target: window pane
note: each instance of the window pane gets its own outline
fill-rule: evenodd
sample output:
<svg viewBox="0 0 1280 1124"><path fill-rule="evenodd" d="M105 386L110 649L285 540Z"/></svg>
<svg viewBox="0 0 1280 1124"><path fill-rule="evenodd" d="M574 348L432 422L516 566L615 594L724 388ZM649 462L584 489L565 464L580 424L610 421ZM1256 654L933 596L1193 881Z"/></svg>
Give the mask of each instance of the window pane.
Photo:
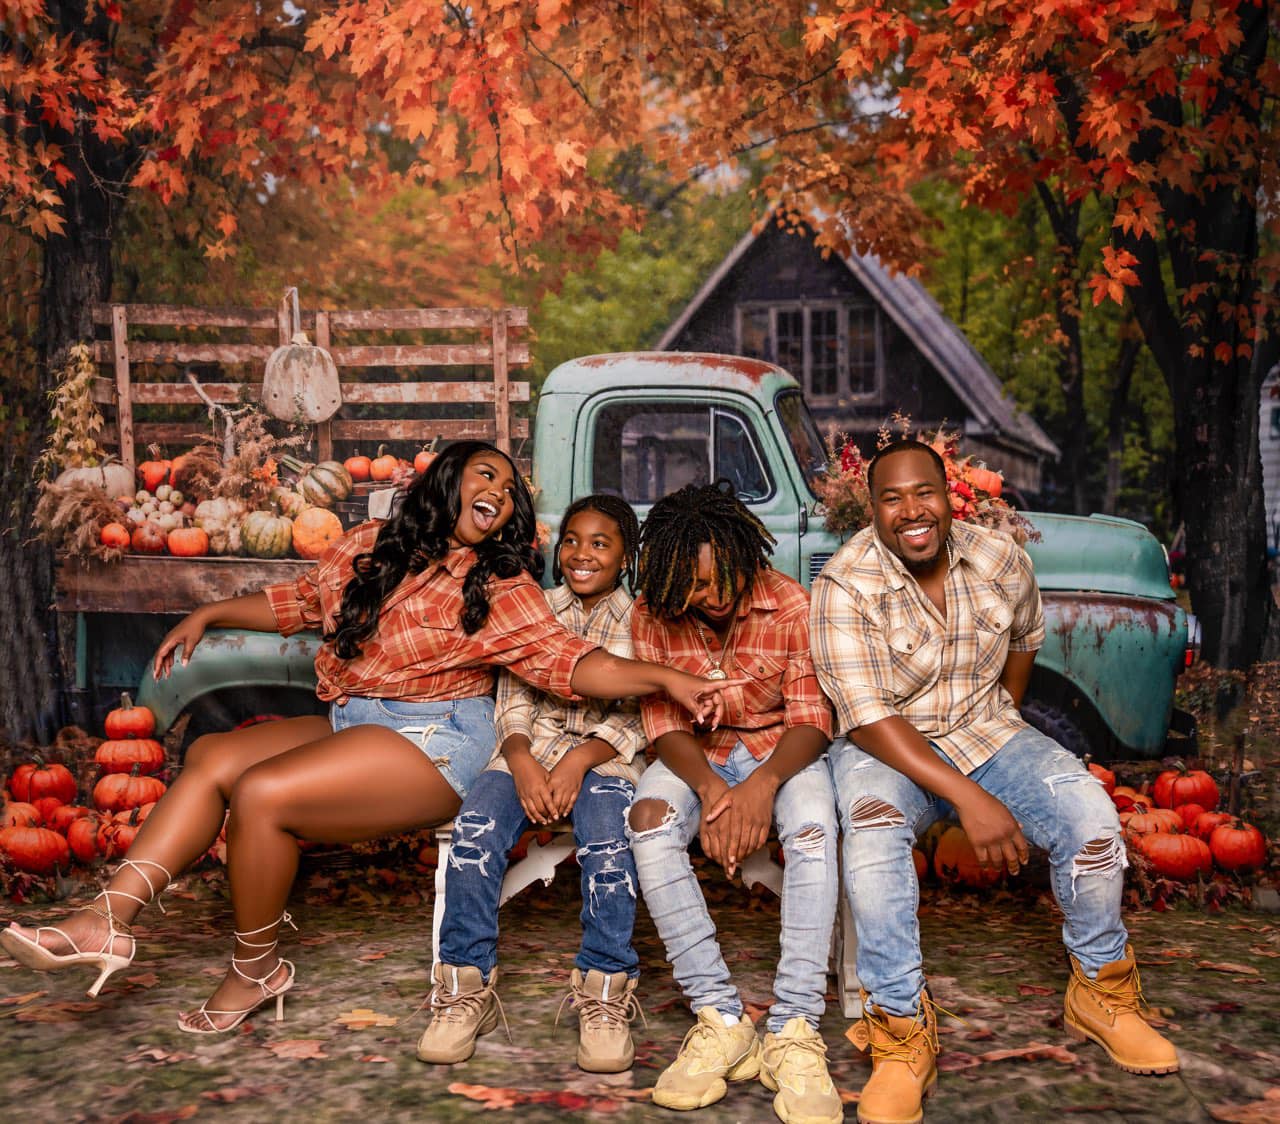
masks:
<svg viewBox="0 0 1280 1124"><path fill-rule="evenodd" d="M798 379L803 380L804 370L803 358L804 354L804 311L798 308L790 308L776 310L776 343L777 363Z"/></svg>
<svg viewBox="0 0 1280 1124"><path fill-rule="evenodd" d="M764 360L770 362L774 362L774 350L770 332L770 314L768 308L756 308L740 310L740 330L739 353L744 356Z"/></svg>
<svg viewBox="0 0 1280 1124"><path fill-rule="evenodd" d="M739 499L748 502L765 499L772 491L767 474L747 426L741 418L727 411L718 409L715 413L715 452L716 478L726 478L733 483Z"/></svg>
<svg viewBox="0 0 1280 1124"><path fill-rule="evenodd" d="M775 401L775 407L797 462L811 491L816 478L827 470L826 453L817 428L801 394L797 391L787 391L778 395Z"/></svg>
<svg viewBox="0 0 1280 1124"><path fill-rule="evenodd" d="M837 391L838 357L838 311L834 309L815 308L810 310L810 332L811 360L809 385L810 393L816 397L836 395Z"/></svg>
<svg viewBox="0 0 1280 1124"><path fill-rule="evenodd" d="M870 395L878 392L877 369L877 310L871 306L851 306L848 311L849 325L849 381L851 394L859 395Z"/></svg>
<svg viewBox="0 0 1280 1124"><path fill-rule="evenodd" d="M707 484L711 480L710 407L641 402L612 404L601 410L594 425L591 490L622 496L630 504L648 504L687 484Z"/></svg>

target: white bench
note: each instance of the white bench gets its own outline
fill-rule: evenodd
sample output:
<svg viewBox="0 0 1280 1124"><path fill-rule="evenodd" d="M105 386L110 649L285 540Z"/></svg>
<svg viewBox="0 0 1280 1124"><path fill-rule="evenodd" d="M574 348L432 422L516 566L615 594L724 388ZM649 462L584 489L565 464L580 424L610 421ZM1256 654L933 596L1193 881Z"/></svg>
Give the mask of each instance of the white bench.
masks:
<svg viewBox="0 0 1280 1124"><path fill-rule="evenodd" d="M547 886L554 880L557 866L576 850L571 823L561 821L543 829L553 832L550 842L531 841L525 856L511 863L504 878L499 897L500 906L539 879ZM833 931L831 961L837 980L837 991L843 1014L851 1019L860 1016L859 983L856 973L856 934L845 894L839 893L839 913ZM433 964L438 961L439 939L445 904L445 881L452 841L453 825L451 821L435 829L438 853L434 887L432 935ZM759 883L781 898L783 870L771 857L767 845L750 854L741 867L742 882L749 887Z"/></svg>

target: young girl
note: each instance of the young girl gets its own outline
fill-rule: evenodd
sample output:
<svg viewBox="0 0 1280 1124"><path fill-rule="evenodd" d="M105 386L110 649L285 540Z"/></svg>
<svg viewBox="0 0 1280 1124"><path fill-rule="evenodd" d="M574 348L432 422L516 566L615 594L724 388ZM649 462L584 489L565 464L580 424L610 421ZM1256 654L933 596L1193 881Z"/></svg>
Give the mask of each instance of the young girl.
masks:
<svg viewBox="0 0 1280 1124"><path fill-rule="evenodd" d="M630 1068L635 1054L628 1025L637 1005L634 997L639 961L631 942L636 902L636 875L623 823L642 766L646 741L636 706L567 701L523 684L504 671L498 680L497 717L500 750L469 793L457 818L447 873L445 905L431 1004L435 1013L418 1046L418 1057L427 1062L452 1065L473 1055L476 1037L493 1029L497 1021L496 968L499 898L510 849L528 827L571 817L581 872L582 938L569 990L579 1018L578 1066L590 1072L617 1072ZM553 558L553 574L564 583L545 593L556 618L577 635L623 658L631 657L630 623L632 599L621 583L624 571L633 582L640 530L635 515L623 499L594 494L575 501L564 514Z"/></svg>
<svg viewBox="0 0 1280 1124"><path fill-rule="evenodd" d="M325 641L316 658L317 696L331 704L329 715L297 718L198 739L187 753L185 768L139 832L126 859L94 902L56 927L26 928L13 924L0 935L4 949L28 967L53 971L89 962L101 969L90 995L132 959L136 945L128 924L173 876L201 856L217 836L227 809L228 871L236 934L230 970L209 1001L178 1019L181 1029L196 1033L228 1032L267 1000L276 999L278 1020L295 968L277 955L277 933L298 863L297 838L343 844L449 820L493 752L493 665L507 666L542 689L614 699L664 690L692 711L720 718L719 683L613 656L564 629L551 614L535 579L541 571L531 496L509 459L492 445L471 441L452 445L411 488L392 519L355 527L298 580L198 608L163 638L153 662L156 677L167 676L179 647L185 665L208 627L235 627L292 634L306 628L321 628Z"/></svg>

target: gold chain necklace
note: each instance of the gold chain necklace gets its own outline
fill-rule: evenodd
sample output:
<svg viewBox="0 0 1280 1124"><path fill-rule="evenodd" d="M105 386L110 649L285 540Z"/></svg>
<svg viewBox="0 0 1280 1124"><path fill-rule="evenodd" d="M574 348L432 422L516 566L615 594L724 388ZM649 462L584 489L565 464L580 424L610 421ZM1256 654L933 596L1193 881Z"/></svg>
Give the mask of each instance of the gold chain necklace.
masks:
<svg viewBox="0 0 1280 1124"><path fill-rule="evenodd" d="M705 675L706 679L716 681L727 680L729 676L722 666L728 663L732 652L732 647L735 637L737 615L736 610L718 659L713 655L705 629L701 620L695 617L694 622L708 659L712 666L712 670Z"/></svg>

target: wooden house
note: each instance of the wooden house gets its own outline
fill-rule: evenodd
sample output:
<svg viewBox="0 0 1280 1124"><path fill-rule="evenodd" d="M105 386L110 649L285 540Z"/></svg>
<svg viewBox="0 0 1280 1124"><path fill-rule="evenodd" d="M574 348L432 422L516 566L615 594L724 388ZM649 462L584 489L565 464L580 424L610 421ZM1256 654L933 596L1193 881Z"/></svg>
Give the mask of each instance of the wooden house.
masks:
<svg viewBox="0 0 1280 1124"><path fill-rule="evenodd" d="M772 222L742 238L662 336L657 349L721 352L765 359L785 367L800 381L821 432L849 434L865 452L873 451L877 432L896 410L910 417L914 429L932 429L943 423L963 434L962 452L972 452L1027 495L1040 492L1043 464L1058 458L1057 447L1031 417L1016 408L983 358L917 281L891 272L871 256L823 257L808 236L785 233Z"/></svg>

